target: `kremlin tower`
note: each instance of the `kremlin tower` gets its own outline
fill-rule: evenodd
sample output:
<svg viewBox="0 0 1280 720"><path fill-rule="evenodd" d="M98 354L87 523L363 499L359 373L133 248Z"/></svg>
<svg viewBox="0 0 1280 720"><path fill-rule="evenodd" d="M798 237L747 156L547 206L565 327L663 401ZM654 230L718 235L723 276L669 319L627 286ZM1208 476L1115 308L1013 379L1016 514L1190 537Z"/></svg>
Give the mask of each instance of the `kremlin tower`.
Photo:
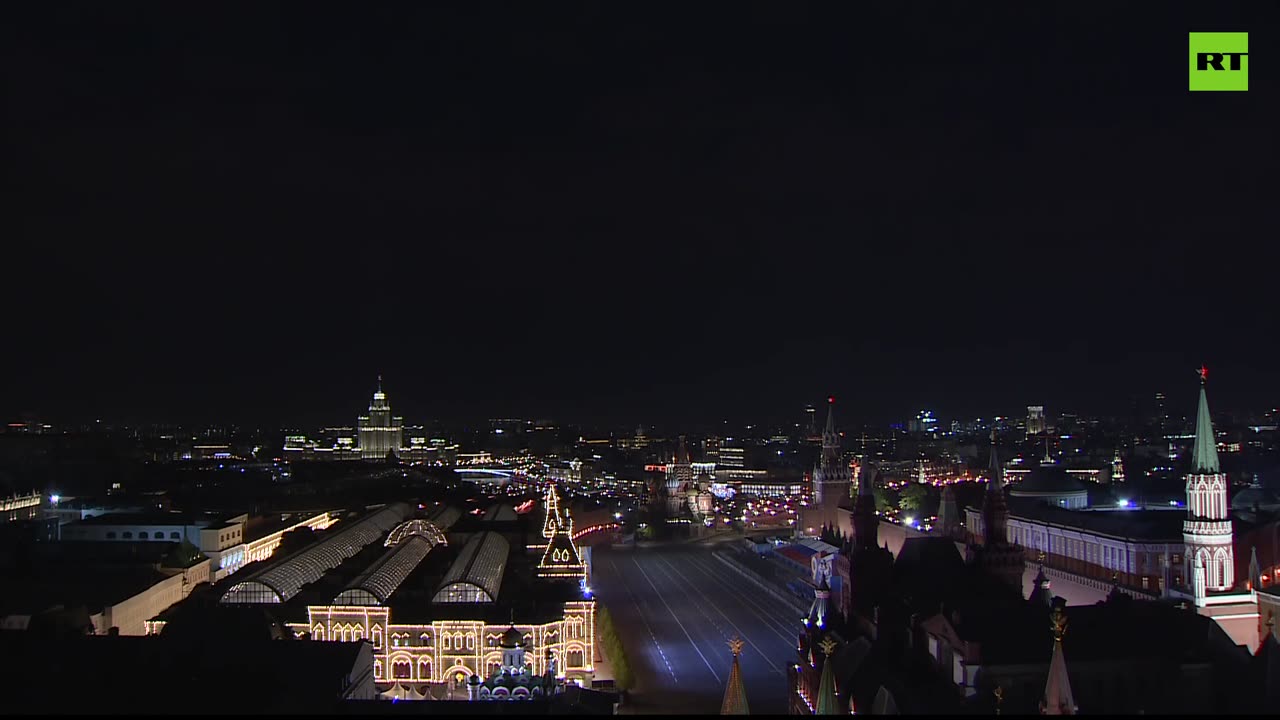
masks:
<svg viewBox="0 0 1280 720"><path fill-rule="evenodd" d="M1245 579L1237 585L1235 572L1233 524L1230 516L1227 475L1221 471L1206 393L1207 368L1199 369L1200 389L1190 473L1186 477L1187 516L1182 527L1189 585L1182 594L1192 600L1199 614L1213 618L1236 643L1252 650L1259 645L1259 607L1255 589Z"/></svg>
<svg viewBox="0 0 1280 720"><path fill-rule="evenodd" d="M1008 541L1007 530L1009 513L1004 491L1003 472L996 448L996 437L994 429L991 435L990 475L982 507L983 531L983 544L979 547L970 547L972 557L976 564L989 574L1000 578L1021 595L1023 587L1024 560L1022 550Z"/></svg>
<svg viewBox="0 0 1280 720"><path fill-rule="evenodd" d="M1186 576L1192 580L1192 587L1197 604L1203 606L1207 591L1227 591L1234 585L1233 536L1227 494L1227 476L1221 472L1206 394L1207 369L1200 368L1201 382L1194 443L1192 450L1192 468L1186 479L1187 508L1188 512L1183 531L1188 569Z"/></svg>
<svg viewBox="0 0 1280 720"><path fill-rule="evenodd" d="M834 413L834 397L828 397L828 416L822 438L822 458L812 471L812 507L806 515L805 528L815 535L821 528L838 526L838 512L841 502L849 500L852 477L849 465L842 460L840 437L835 428Z"/></svg>

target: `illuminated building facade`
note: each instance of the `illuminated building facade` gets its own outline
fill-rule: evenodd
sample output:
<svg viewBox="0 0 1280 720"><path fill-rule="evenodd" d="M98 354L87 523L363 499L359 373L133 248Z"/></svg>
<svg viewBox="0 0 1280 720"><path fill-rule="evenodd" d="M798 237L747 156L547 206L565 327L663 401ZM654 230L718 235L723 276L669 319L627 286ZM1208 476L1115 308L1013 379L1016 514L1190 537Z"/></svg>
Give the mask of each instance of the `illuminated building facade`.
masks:
<svg viewBox="0 0 1280 720"><path fill-rule="evenodd" d="M339 527L336 533L240 580L222 598L222 603L283 604L282 611L298 619L287 624L301 640L350 642L367 640L374 651L374 681L385 687L412 683L447 685L453 691L477 692L476 700L574 681L588 688L594 675L595 604L581 586L587 569L573 540L573 522L552 487L546 495L547 510L539 561L513 556L505 533L467 530L456 536L466 540L453 558L433 556L449 545L450 531L462 513L451 506L429 511L424 518L402 502L386 506ZM520 595L505 597L501 593L510 566L529 562L533 584ZM518 646L529 664L523 675L542 676L536 683L508 683L509 658L503 658ZM329 602L318 604L308 599L325 590L323 584L312 584L342 565L336 576L350 578ZM399 595L401 585L414 573L439 577L429 595L420 595L419 583ZM429 559L450 560L437 576ZM485 698L478 697L479 685L490 688ZM511 522L494 513L493 522ZM490 520L469 520L484 527Z"/></svg>
<svg viewBox="0 0 1280 720"><path fill-rule="evenodd" d="M390 452L398 455L403 445L403 418L392 415L386 396L382 388L382 379L379 375L377 389L374 394L367 415L359 417L357 422L360 456L366 460L384 460Z"/></svg>
<svg viewBox="0 0 1280 720"><path fill-rule="evenodd" d="M1046 423L1044 410L1044 406L1027 406L1026 433L1028 437L1041 434L1046 431Z"/></svg>
<svg viewBox="0 0 1280 720"><path fill-rule="evenodd" d="M445 439L428 437L423 426L405 426L402 417L393 416L379 375L377 386L366 415L358 417L356 427L340 427L324 428L316 438L302 434L286 434L283 449L286 458L305 460L352 460L385 461L391 453L403 462L424 463L452 466L459 461L459 446Z"/></svg>
<svg viewBox="0 0 1280 720"><path fill-rule="evenodd" d="M38 492L23 496L12 496L0 500L0 523L34 519L39 516L42 501L42 497Z"/></svg>

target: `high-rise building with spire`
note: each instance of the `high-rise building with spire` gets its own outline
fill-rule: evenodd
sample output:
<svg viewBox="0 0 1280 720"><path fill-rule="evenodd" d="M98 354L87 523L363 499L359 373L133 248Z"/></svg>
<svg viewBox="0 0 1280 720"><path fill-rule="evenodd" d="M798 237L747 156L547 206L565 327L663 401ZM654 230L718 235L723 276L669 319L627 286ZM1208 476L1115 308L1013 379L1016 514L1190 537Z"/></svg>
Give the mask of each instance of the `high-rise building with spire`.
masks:
<svg viewBox="0 0 1280 720"><path fill-rule="evenodd" d="M382 386L382 378L379 374L377 387L368 410L368 415L360 416L357 423L359 448L361 459L368 460L382 460L387 458L389 454L399 454L403 445L403 417L393 416Z"/></svg>
<svg viewBox="0 0 1280 720"><path fill-rule="evenodd" d="M827 526L835 527L839 523L838 510L842 500L847 504L850 498L852 476L849 464L842 459L840 436L836 429L834 417L834 397L829 397L827 419L822 438L822 457L812 472L812 505L806 517L805 530L814 533Z"/></svg>

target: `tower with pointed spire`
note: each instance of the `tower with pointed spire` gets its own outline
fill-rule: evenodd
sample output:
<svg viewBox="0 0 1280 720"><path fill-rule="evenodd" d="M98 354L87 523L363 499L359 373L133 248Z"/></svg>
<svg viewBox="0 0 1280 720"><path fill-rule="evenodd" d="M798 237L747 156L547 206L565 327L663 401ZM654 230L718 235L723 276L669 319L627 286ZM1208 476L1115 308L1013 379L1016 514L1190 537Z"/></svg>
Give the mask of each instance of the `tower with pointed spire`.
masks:
<svg viewBox="0 0 1280 720"><path fill-rule="evenodd" d="M739 658L744 642L737 636L727 641L733 656L731 668L720 712L721 715L744 714L749 714L748 703L739 663Z"/></svg>
<svg viewBox="0 0 1280 720"><path fill-rule="evenodd" d="M831 657L838 644L830 636L823 639L819 645L823 652L823 668L819 684L816 707L815 707L814 715L844 714L841 710L834 675L834 664Z"/></svg>
<svg viewBox="0 0 1280 720"><path fill-rule="evenodd" d="M1204 606L1207 593L1228 591L1235 585L1232 524L1229 515L1227 475L1221 473L1207 397L1207 369L1203 367L1198 371L1201 380L1194 441L1192 449L1191 469L1186 478L1187 514L1183 529L1186 560L1196 604Z"/></svg>
<svg viewBox="0 0 1280 720"><path fill-rule="evenodd" d="M1056 602L1050 619L1054 642L1049 670L1043 699L1041 705L1041 713L1048 715L1076 715L1077 708L1074 701L1062 648L1062 643L1067 627L1067 618L1061 603Z"/></svg>
<svg viewBox="0 0 1280 720"><path fill-rule="evenodd" d="M547 543L537 569L537 577L582 580L586 575L586 567L573 540L573 522L567 510L561 510L558 496L554 484L550 484L547 489L544 504L546 512L542 534Z"/></svg>
<svg viewBox="0 0 1280 720"><path fill-rule="evenodd" d="M400 455L403 445L403 417L393 416L383 388L382 376L378 375L376 388L366 416L359 416L357 423L360 458L366 460L386 460L389 454Z"/></svg>
<svg viewBox="0 0 1280 720"><path fill-rule="evenodd" d="M834 397L829 397L826 425L822 437L822 458L812 471L813 511L808 514L807 527L819 528L838 525L838 509L842 500L847 501L850 495L852 477L849 465L842 460L840 436L836 429L834 417Z"/></svg>
<svg viewBox="0 0 1280 720"><path fill-rule="evenodd" d="M1002 580L1021 594L1023 587L1023 575L1025 567L1022 550L1008 541L1007 530L1009 515L1004 489L1003 469L998 456L995 430L991 434L991 448L989 477L982 508L983 540L981 547L970 545L970 558L985 572Z"/></svg>

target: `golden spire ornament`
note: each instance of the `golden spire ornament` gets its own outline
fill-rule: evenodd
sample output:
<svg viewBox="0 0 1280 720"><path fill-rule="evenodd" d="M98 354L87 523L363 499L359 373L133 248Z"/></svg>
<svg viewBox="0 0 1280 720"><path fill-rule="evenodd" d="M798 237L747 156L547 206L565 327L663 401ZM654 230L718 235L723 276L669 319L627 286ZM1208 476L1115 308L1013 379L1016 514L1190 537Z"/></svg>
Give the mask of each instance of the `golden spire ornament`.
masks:
<svg viewBox="0 0 1280 720"><path fill-rule="evenodd" d="M744 645L744 641L738 636L735 636L727 641L727 643L732 652L734 657L738 657L741 653L742 649Z"/></svg>
<svg viewBox="0 0 1280 720"><path fill-rule="evenodd" d="M823 651L825 655L830 656L834 651L838 644L827 635L819 644L819 646Z"/></svg>
<svg viewBox="0 0 1280 720"><path fill-rule="evenodd" d="M1065 634L1067 626L1067 616L1060 606L1055 608L1051 616L1051 627L1054 636L1055 642L1061 642Z"/></svg>

